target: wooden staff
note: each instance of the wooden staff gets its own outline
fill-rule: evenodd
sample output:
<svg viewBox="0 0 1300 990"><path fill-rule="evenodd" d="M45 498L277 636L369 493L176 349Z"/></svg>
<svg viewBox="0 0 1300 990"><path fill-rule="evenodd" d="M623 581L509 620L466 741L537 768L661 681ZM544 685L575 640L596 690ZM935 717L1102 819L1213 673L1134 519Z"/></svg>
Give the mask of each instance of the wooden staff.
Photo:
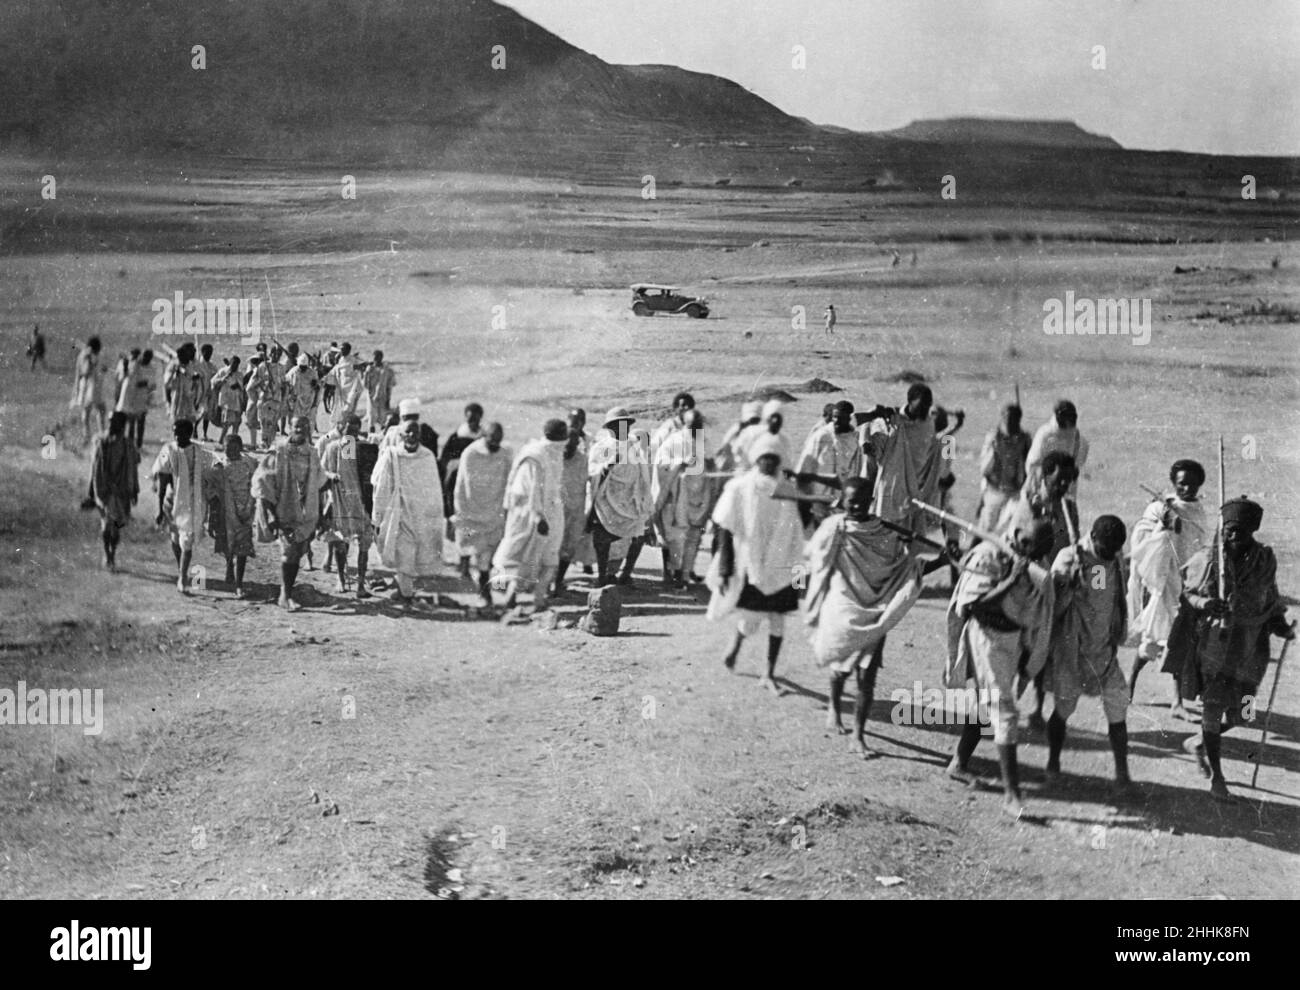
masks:
<svg viewBox="0 0 1300 990"><path fill-rule="evenodd" d="M908 540L941 552L947 551L945 546L904 526L876 517L871 518L878 523ZM770 497L780 500L801 501L832 505L839 501L838 496L799 493L778 488Z"/></svg>
<svg viewBox="0 0 1300 990"><path fill-rule="evenodd" d="M1225 490L1224 455L1223 438L1220 433L1218 443L1219 493L1220 510L1217 537L1218 565L1217 569L1218 585L1218 598L1222 601L1226 601L1226 576L1224 538L1224 531L1222 521L1222 508L1226 501Z"/></svg>
<svg viewBox="0 0 1300 990"><path fill-rule="evenodd" d="M937 517L942 521L949 522L976 537L993 545L1006 554L1025 558L1024 553L1000 536L941 509L927 504L913 497L910 502L915 506ZM1039 565L1030 561L1029 566L1031 576L1038 584L1047 578L1047 571Z"/></svg>
<svg viewBox="0 0 1300 990"><path fill-rule="evenodd" d="M1250 787L1255 787L1265 746L1269 723L1271 716L1281 668L1291 640L1284 640L1282 648L1279 654L1268 702L1268 708L1261 734L1260 743L1255 756L1255 760ZM1289 627L1294 635L1296 627L1296 621L1292 620Z"/></svg>

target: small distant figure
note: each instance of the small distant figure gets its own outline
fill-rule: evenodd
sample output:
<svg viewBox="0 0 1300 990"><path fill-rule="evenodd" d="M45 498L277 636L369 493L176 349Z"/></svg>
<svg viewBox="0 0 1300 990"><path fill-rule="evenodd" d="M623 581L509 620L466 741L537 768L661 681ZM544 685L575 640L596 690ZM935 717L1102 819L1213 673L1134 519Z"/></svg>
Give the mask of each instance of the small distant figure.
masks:
<svg viewBox="0 0 1300 990"><path fill-rule="evenodd" d="M837 316L835 308L833 304L828 304L824 312L824 332L827 334L833 334L837 320Z"/></svg>
<svg viewBox="0 0 1300 990"><path fill-rule="evenodd" d="M918 264L918 253L914 250L912 250L910 258L910 267L916 268Z"/></svg>
<svg viewBox="0 0 1300 990"><path fill-rule="evenodd" d="M900 266L901 262L901 257L900 252L896 249L891 249L892 260L891 261L891 268L896 268Z"/></svg>
<svg viewBox="0 0 1300 990"><path fill-rule="evenodd" d="M38 362L44 370L48 370L45 359L46 347L45 338L39 329L39 325L35 325L32 332L31 339L26 351L31 360L31 370L35 372Z"/></svg>

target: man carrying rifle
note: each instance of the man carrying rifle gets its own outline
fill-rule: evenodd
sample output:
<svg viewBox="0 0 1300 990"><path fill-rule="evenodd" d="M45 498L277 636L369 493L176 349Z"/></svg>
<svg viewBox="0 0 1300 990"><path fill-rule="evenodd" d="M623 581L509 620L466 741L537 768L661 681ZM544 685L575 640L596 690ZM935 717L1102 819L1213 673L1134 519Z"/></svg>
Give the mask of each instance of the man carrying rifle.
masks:
<svg viewBox="0 0 1300 990"><path fill-rule="evenodd" d="M946 688L963 689L973 680L991 715L1004 793L1003 812L1017 820L1023 812L1017 761L1018 712L1015 687L1017 676L1032 678L1046 663L1054 601L1053 583L1046 569L1032 562L1043 558L1050 549L1052 537L1051 523L1045 519L1028 518L1004 530L1004 538L965 523L961 525L982 540L963 558L959 580L953 592L948 612L948 657L943 679ZM947 771L949 776L968 785L976 782L967 765L982 735L978 718L966 723Z"/></svg>
<svg viewBox="0 0 1300 990"><path fill-rule="evenodd" d="M1276 582L1276 559L1271 548L1253 538L1262 521L1263 507L1243 496L1224 503L1221 509L1222 544L1197 552L1185 567L1186 582L1179 611L1169 636L1163 669L1177 677L1184 699L1202 698L1202 739L1191 736L1184 743L1184 750L1196 756L1203 773L1211 779L1211 793L1217 800L1232 801L1220 762L1221 733L1252 720L1254 695L1268 665L1270 634L1292 640L1295 631L1287 624ZM1220 576L1220 555L1224 564Z"/></svg>
<svg viewBox="0 0 1300 990"><path fill-rule="evenodd" d="M865 478L849 478L842 488L846 513L831 515L821 523L808 546L809 578L805 615L813 651L819 664L830 669L830 695L826 726L844 734L839 707L850 672L856 676L855 740L864 760L876 755L865 743L864 728L873 698L876 678L881 667L886 636L920 597L922 577L948 562L941 548L925 539L920 542L940 550L940 556L928 562L915 554L910 538L871 515L872 488Z"/></svg>

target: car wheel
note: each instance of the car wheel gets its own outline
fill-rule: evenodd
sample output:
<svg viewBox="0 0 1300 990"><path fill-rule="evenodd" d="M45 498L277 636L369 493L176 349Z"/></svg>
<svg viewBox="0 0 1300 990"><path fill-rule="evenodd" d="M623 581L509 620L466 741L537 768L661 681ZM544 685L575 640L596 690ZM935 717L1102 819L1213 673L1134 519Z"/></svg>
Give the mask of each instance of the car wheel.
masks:
<svg viewBox="0 0 1300 990"><path fill-rule="evenodd" d="M703 318L704 313L699 305L691 304L687 306L685 311L688 316L692 318Z"/></svg>
<svg viewBox="0 0 1300 990"><path fill-rule="evenodd" d="M633 304L632 310L635 315L641 317L648 317L653 315L648 305L643 302L637 302Z"/></svg>

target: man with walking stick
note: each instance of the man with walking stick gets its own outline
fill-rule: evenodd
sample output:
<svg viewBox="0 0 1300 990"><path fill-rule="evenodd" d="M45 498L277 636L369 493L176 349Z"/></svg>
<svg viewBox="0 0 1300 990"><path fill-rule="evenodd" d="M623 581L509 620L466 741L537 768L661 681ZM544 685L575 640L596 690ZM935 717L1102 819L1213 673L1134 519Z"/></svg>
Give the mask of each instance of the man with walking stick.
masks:
<svg viewBox="0 0 1300 990"><path fill-rule="evenodd" d="M1186 583L1180 608L1169 637L1163 670L1177 674L1184 699L1203 699L1202 734L1184 740L1184 750L1196 756L1202 771L1211 781L1210 792L1217 800L1234 801L1227 787L1220 760L1222 733L1253 720L1254 698L1269 661L1269 634L1290 641L1296 634L1287 622L1276 582L1276 558L1271 548L1254 539L1264 516L1262 507L1244 496L1224 503L1221 509L1221 537L1216 546L1196 553L1186 566Z"/></svg>

